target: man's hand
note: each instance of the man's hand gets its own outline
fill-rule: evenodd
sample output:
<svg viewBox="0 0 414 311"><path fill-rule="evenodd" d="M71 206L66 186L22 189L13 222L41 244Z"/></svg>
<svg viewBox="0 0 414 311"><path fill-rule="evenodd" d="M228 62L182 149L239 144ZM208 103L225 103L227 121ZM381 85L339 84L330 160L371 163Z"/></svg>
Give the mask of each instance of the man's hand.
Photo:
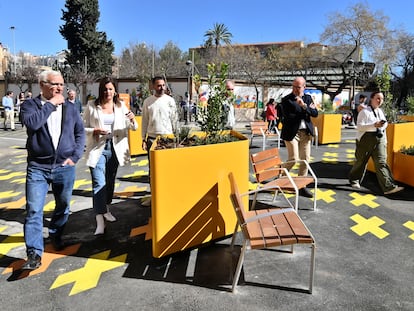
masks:
<svg viewBox="0 0 414 311"><path fill-rule="evenodd" d="M65 160L62 164L62 166L67 166L65 165L73 166L76 164L69 158Z"/></svg>
<svg viewBox="0 0 414 311"><path fill-rule="evenodd" d="M48 100L51 103L57 107L58 106L64 103L65 101L65 99L63 95L59 93L57 93L53 95L53 97Z"/></svg>

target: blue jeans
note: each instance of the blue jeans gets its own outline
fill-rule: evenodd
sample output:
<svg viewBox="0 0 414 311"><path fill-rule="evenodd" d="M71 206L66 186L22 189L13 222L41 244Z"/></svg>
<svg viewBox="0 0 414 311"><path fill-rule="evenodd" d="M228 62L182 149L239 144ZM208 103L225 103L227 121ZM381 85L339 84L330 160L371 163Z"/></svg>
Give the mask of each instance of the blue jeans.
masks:
<svg viewBox="0 0 414 311"><path fill-rule="evenodd" d="M113 196L116 176L119 163L116 157L115 151L113 150L112 141L108 140L102 153L95 167L95 168L90 167L91 177L92 177L93 195L93 208L96 214L103 214L107 212L107 208L106 205L111 203Z"/></svg>
<svg viewBox="0 0 414 311"><path fill-rule="evenodd" d="M26 215L24 227L24 234L27 254L34 252L41 257L44 251L43 232L43 210L45 203L45 199L48 192L49 185L51 184L56 206L53 212L49 226L49 234L61 235L68 218L70 210L70 203L75 177L75 166L66 165L51 169L41 168L28 165L27 169L26 186Z"/></svg>

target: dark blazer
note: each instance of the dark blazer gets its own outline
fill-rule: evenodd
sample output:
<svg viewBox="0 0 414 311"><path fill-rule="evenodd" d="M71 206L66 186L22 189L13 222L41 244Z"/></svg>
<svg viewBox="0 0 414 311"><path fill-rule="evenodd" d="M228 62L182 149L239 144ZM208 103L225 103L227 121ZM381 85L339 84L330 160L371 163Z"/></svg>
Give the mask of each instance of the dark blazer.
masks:
<svg viewBox="0 0 414 311"><path fill-rule="evenodd" d="M51 169L61 165L69 157L75 164L81 157L84 150L85 140L84 125L79 113L73 104L65 102L62 107L62 128L58 146L56 151L53 145L51 136L48 129L47 120L50 114L57 109L52 103L47 102L42 106L40 96L35 98L25 100L21 107L21 118L22 122L26 128L28 137L26 146L28 154L28 163L37 167L43 167Z"/></svg>
<svg viewBox="0 0 414 311"><path fill-rule="evenodd" d="M307 134L313 135L314 133L313 125L311 121L311 117L318 117L318 112L317 108L311 108L310 106L312 103L312 97L306 93L302 98L307 106L306 110L301 107L297 104L295 99L296 97L292 92L290 94L284 97L281 102L283 117L283 125L281 134L281 138L284 140L289 141L293 140L299 129L300 124L302 119L305 120Z"/></svg>

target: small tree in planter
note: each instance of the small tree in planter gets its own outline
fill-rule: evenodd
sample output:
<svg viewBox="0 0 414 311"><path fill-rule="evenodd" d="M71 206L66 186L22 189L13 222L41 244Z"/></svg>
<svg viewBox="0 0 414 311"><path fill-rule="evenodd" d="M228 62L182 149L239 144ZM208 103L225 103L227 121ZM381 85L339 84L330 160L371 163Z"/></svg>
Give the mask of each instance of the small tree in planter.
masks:
<svg viewBox="0 0 414 311"><path fill-rule="evenodd" d="M414 156L414 145L408 146L407 148L404 144L402 147L401 145L400 152L407 155L411 155Z"/></svg>

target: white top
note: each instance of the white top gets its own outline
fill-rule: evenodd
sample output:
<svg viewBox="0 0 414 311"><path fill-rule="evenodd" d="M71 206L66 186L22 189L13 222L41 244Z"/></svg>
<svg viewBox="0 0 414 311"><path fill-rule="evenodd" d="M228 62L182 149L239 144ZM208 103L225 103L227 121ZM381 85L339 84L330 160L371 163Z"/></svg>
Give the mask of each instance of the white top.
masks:
<svg viewBox="0 0 414 311"><path fill-rule="evenodd" d="M377 129L374 124L379 121L382 120L386 120L385 114L383 113L382 109L378 108L377 108L373 110L371 106L367 106L369 107L363 109L358 113L357 124L357 128L358 132L357 135L357 139L360 140L364 133L367 132L376 132ZM384 131L388 125L388 122L384 122L386 123L380 128ZM386 140L386 135L384 135L384 136Z"/></svg>
<svg viewBox="0 0 414 311"><path fill-rule="evenodd" d="M51 136L52 140L55 150L57 149L59 141L61 135L62 119L62 105L57 105L56 110L51 113L47 120L48 129ZM44 105L47 101L46 99L42 97L41 100L41 104Z"/></svg>
<svg viewBox="0 0 414 311"><path fill-rule="evenodd" d="M177 119L177 109L175 101L171 96L165 94L160 97L157 97L153 95L145 99L143 104L142 117L142 138L145 139L147 134L152 137L159 135L173 134L176 127Z"/></svg>

